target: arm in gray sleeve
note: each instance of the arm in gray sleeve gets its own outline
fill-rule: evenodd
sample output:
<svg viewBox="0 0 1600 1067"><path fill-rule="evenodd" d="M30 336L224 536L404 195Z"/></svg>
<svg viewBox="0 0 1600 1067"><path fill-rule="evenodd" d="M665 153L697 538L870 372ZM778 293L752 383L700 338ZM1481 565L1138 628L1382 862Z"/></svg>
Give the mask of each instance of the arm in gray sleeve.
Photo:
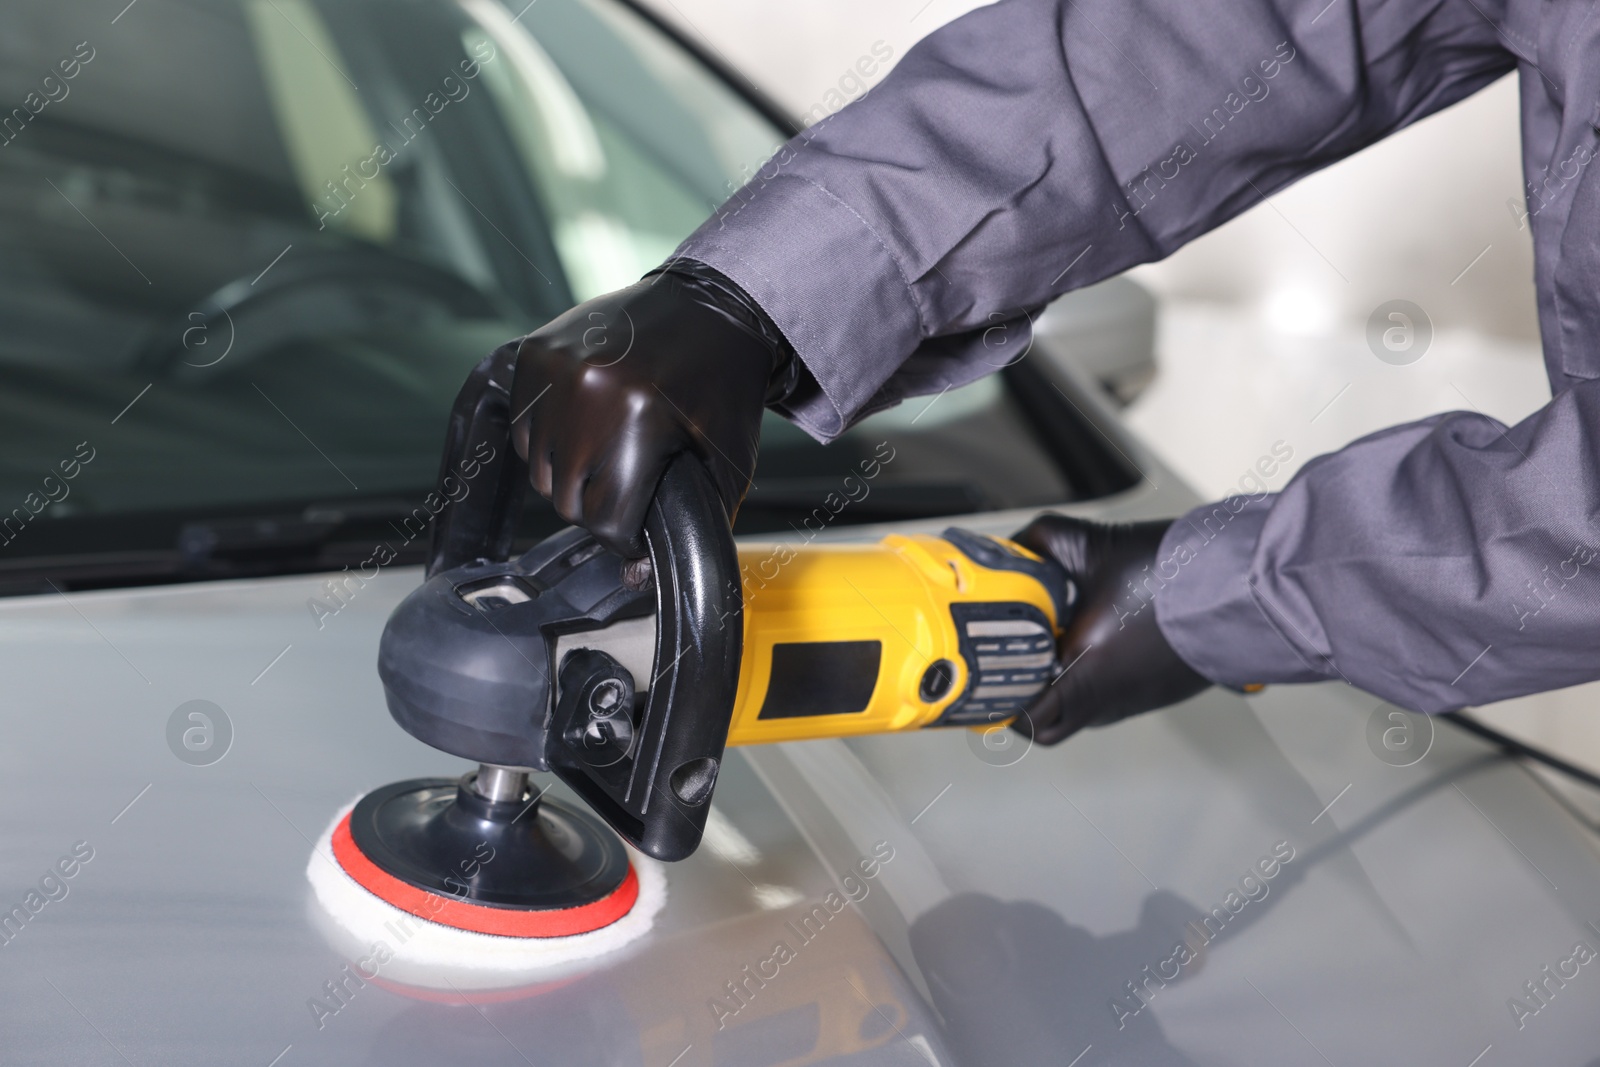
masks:
<svg viewBox="0 0 1600 1067"><path fill-rule="evenodd" d="M1480 414L1453 413L1382 431L1308 463L1279 494L1236 498L1195 510L1174 524L1164 539L1151 584L1161 631L1190 665L1211 680L1233 685L1341 679L1406 708L1431 713L1600 679L1600 386L1599 378L1575 385L1512 429Z"/></svg>
<svg viewBox="0 0 1600 1067"><path fill-rule="evenodd" d="M821 389L793 401L786 413L815 436L829 440L862 415L903 398L976 379L1025 350L1025 315L1064 292L1167 254L1291 182L1485 85L1513 65L1492 23L1508 0L1001 0L940 28L912 49L872 93L796 137L680 248L679 254L707 263L742 286L778 324Z"/></svg>

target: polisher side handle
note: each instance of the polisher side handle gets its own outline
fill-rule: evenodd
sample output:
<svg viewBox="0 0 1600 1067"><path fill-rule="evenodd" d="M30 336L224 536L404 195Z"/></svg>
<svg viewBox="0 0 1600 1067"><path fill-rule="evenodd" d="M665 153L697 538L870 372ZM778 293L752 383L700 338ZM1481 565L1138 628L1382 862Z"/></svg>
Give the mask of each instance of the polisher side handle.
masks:
<svg viewBox="0 0 1600 1067"><path fill-rule="evenodd" d="M478 363L457 395L449 419L437 487L438 495L446 502L433 522L427 561L427 577L478 559L501 561L509 558L528 480L526 463L517 455L511 441L511 391L517 348L514 342L503 346Z"/></svg>
<svg viewBox="0 0 1600 1067"><path fill-rule="evenodd" d="M650 552L656 599L656 642L652 678L636 680L648 686L648 696L624 757L618 759L613 748L590 749L584 742L589 717L611 718L606 708L561 701L546 738L546 754L551 768L635 847L658 860L674 861L691 855L702 836L737 697L743 638L743 603L738 560L727 514L705 468L697 458L685 452L674 459L664 474L646 518L645 533Z"/></svg>

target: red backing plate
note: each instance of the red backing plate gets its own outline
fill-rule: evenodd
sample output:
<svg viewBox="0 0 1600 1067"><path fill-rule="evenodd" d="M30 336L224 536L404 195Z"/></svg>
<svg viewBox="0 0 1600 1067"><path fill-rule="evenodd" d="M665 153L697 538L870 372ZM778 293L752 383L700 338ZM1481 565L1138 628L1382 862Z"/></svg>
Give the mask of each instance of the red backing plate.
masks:
<svg viewBox="0 0 1600 1067"><path fill-rule="evenodd" d="M357 883L383 901L420 918L457 929L492 935L526 938L566 937L602 929L626 915L636 902L639 889L637 877L631 863L621 884L607 896L587 904L561 909L517 909L479 905L422 890L383 871L361 852L351 837L348 813L339 823L332 836L332 850L337 863Z"/></svg>

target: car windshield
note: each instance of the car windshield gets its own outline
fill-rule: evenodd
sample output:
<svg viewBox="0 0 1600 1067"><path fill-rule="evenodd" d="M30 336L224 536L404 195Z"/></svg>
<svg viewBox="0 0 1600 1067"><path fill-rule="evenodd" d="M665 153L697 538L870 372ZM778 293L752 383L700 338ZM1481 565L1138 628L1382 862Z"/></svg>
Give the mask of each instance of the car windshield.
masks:
<svg viewBox="0 0 1600 1067"><path fill-rule="evenodd" d="M32 591L50 574L72 587L336 565L322 549L355 528L391 529L433 486L449 403L472 365L504 340L529 331L575 302L633 281L663 258L783 140L780 128L652 20L616 0L439 0L401 4L364 0L136 0L110 23L69 3L12 0L0 14L0 405L0 591ZM821 505L841 524L1050 503L1074 495L1012 386L994 378L869 418L828 450L769 415L760 466L740 532L789 529ZM852 492L842 480L885 455L870 495ZM529 537L559 525L545 504L530 503Z"/></svg>

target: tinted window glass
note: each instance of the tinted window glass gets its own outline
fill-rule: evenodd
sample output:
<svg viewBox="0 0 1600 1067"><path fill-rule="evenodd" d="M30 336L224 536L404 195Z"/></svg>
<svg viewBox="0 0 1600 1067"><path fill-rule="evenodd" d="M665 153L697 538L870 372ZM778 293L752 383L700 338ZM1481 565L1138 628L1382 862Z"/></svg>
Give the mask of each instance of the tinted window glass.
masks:
<svg viewBox="0 0 1600 1067"><path fill-rule="evenodd" d="M402 5L361 0L140 0L110 26L75 5L19 0L0 10L0 496L0 572L37 555L173 553L183 522L260 514L288 517L364 516L376 524L413 509L434 480L446 411L467 370L490 350L583 298L632 281L667 255L782 139L776 127L652 24L615 0L423 0ZM783 422L768 420L761 472L743 526L784 529L843 491L852 502L833 522L927 515L1062 499L1068 490L995 380L872 418L826 451ZM842 481L877 459L870 497Z"/></svg>

